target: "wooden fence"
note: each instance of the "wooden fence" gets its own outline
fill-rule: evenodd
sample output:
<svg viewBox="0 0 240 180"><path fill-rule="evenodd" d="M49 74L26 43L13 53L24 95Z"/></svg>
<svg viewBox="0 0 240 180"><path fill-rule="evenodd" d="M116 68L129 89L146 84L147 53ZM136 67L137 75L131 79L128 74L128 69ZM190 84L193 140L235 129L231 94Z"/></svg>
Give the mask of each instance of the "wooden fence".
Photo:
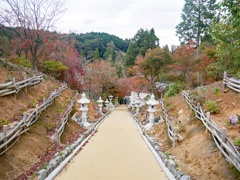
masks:
<svg viewBox="0 0 240 180"><path fill-rule="evenodd" d="M71 112L73 108L73 106L77 99L78 94L77 90L76 93L72 100L70 105L64 115L61 120L61 122L58 128L56 129L55 130L55 140L59 145L60 143L60 138L64 130L65 124L67 123L69 115Z"/></svg>
<svg viewBox="0 0 240 180"><path fill-rule="evenodd" d="M224 75L223 82L225 86L239 93L238 96L240 96L240 80L233 77L227 77L227 73L225 70Z"/></svg>
<svg viewBox="0 0 240 180"><path fill-rule="evenodd" d="M162 109L163 115L163 119L165 119L168 129L168 135L170 139L173 143L173 146L174 148L177 143L178 138L179 139L183 139L182 138L180 135L176 134L176 133L169 119L168 120L168 115L166 110L164 106L164 102L162 98L160 101Z"/></svg>
<svg viewBox="0 0 240 180"><path fill-rule="evenodd" d="M210 117L210 112L207 112L207 114L205 114L200 106L200 104L195 105L193 100L190 99L189 94L185 91L181 92L184 96L186 101L191 108L195 113L197 118L201 120L205 126L207 131L211 132L213 138L218 148L221 152L226 158L227 161L231 164L239 171L240 171L240 154L237 149L231 141L226 135L226 128L224 127L223 126L222 131L219 127Z"/></svg>
<svg viewBox="0 0 240 180"><path fill-rule="evenodd" d="M40 106L37 104L35 109L27 118L27 116L26 112L24 112L24 116L22 120L12 129L9 132L8 130L8 126L6 125L3 126L3 134L1 138L0 139L0 155L1 155L7 151L9 149L15 144L22 133L26 132L33 123L37 121L42 111L52 104L56 97L57 97L61 94L63 90L67 88L67 85L63 85L63 86L56 91L56 90L52 92L46 101L45 102L45 98Z"/></svg>
<svg viewBox="0 0 240 180"><path fill-rule="evenodd" d="M38 75L40 76L34 76L28 79L25 78L23 81L16 82L15 77L12 78L14 79L10 82L2 84L0 84L0 96L4 96L12 94L16 94L22 89L27 87L28 86L32 86L36 84L40 83L40 82L43 78L42 79L42 75Z"/></svg>

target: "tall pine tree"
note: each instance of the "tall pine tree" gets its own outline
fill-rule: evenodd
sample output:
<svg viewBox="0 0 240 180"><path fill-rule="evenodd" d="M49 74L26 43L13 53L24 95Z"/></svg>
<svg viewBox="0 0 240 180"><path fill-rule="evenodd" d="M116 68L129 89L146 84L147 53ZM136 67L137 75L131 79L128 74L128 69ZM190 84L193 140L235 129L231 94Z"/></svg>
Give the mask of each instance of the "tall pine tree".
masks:
<svg viewBox="0 0 240 180"><path fill-rule="evenodd" d="M208 35L208 29L209 29L213 19L215 16L217 9L217 7L216 0L185 0L185 4L183 9L182 12L181 19L182 17L182 22L177 25L176 28L176 32L181 42L182 41L187 42L190 40L196 41L197 55L198 53L199 46L203 37Z"/></svg>
<svg viewBox="0 0 240 180"><path fill-rule="evenodd" d="M137 56L140 55L145 56L145 54L148 50L149 49L154 49L159 46L159 39L155 34L155 32L153 28L150 31L141 29L139 30L131 41L126 54L125 60L125 64L126 66L130 66L134 65L134 62Z"/></svg>

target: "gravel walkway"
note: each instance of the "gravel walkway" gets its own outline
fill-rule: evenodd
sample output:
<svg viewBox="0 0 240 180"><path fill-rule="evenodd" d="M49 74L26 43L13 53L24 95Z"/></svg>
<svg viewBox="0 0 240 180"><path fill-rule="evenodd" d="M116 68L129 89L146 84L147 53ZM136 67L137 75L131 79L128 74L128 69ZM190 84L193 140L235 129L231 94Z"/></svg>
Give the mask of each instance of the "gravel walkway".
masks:
<svg viewBox="0 0 240 180"><path fill-rule="evenodd" d="M58 180L76 180L80 179L89 180L115 180L119 179L124 180L137 180L144 179L152 180L159 179L163 180L167 178L157 161L141 136L135 124L127 112L125 106L123 105L114 110L103 123L99 126L98 131L89 141L80 153L78 153L62 171L55 179Z"/></svg>

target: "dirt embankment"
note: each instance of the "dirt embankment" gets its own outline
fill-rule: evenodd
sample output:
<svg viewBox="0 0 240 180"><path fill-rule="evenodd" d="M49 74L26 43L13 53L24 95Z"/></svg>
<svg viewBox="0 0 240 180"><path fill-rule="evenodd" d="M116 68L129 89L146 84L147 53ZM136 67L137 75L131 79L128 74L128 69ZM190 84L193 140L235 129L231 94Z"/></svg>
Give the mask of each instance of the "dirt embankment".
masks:
<svg viewBox="0 0 240 180"><path fill-rule="evenodd" d="M174 160L177 164L177 168L191 176L192 179L240 179L236 169L231 166L220 153L212 138L211 134L208 131L206 134L206 129L201 121L196 118L194 113L190 109L182 95L178 95L173 97L165 99L166 108L172 124L177 133L181 135L184 139L178 143L176 147L172 149L172 143L167 134L167 127L165 122L162 123L155 126L149 133L153 135L158 144L166 154L172 154L175 158ZM240 114L240 102L238 97L237 99L237 93L231 90L224 91L222 82L217 82L210 85L202 87L191 91L201 91L204 97L204 101L211 100L218 103L217 104L220 108L220 114L211 114L211 118L221 127L227 127L227 136L236 144L236 139L240 139L240 126L238 125L235 127L228 126L226 122L229 116L235 114ZM155 117L161 113L160 103L157 107L157 111ZM142 119L146 112L142 112L139 118ZM206 109L204 102L201 108ZM145 106L144 110L147 110Z"/></svg>
<svg viewBox="0 0 240 180"><path fill-rule="evenodd" d="M46 162L50 161L56 152L65 148L65 146L75 141L84 130L75 122L70 118L65 127L64 132L61 137L61 145L56 144L51 138L52 133L57 126L60 120L75 94L76 93L67 87L58 98L56 98L52 105L47 108L46 111L43 111L38 120L31 126L29 130L21 135L17 143L13 147L0 157L0 179L27 179L40 169ZM47 97L56 88L63 86L61 83L46 76L41 82L33 87L28 87L27 90L20 91L17 95L11 95L3 97L0 97L0 119L9 124L13 124L21 120L23 116L23 112L35 107L35 104L43 102L43 97ZM4 83L12 79L13 75L18 80L23 80L25 76L32 77L32 74L27 73L19 69L12 68L11 66L7 66L0 65L0 83ZM78 110L77 106L74 106L71 116ZM91 116L96 113L91 105Z"/></svg>

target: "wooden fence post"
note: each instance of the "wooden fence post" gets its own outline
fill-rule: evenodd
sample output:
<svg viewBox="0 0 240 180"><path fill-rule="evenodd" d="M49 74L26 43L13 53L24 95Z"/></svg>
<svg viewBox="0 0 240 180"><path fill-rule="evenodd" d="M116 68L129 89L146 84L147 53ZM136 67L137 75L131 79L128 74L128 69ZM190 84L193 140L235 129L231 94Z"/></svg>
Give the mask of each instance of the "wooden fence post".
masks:
<svg viewBox="0 0 240 180"><path fill-rule="evenodd" d="M173 149L176 145L176 134L173 134Z"/></svg>
<svg viewBox="0 0 240 180"><path fill-rule="evenodd" d="M27 117L26 111L24 111L23 114L24 123L26 123Z"/></svg>
<svg viewBox="0 0 240 180"><path fill-rule="evenodd" d="M26 111L24 111L23 114L23 121L25 125L27 122L26 123L27 117ZM23 131L25 128L26 127L23 127Z"/></svg>
<svg viewBox="0 0 240 180"><path fill-rule="evenodd" d="M225 70L224 73L223 82L227 82L226 81L227 79L227 72ZM224 83L223 84L223 90L225 90L226 86L226 84Z"/></svg>
<svg viewBox="0 0 240 180"><path fill-rule="evenodd" d="M58 135L58 129L55 129L55 140L59 145L60 143L60 141Z"/></svg>
<svg viewBox="0 0 240 180"><path fill-rule="evenodd" d="M12 82L14 86L16 82L16 80L14 76Z"/></svg>
<svg viewBox="0 0 240 180"><path fill-rule="evenodd" d="M3 140L4 144L7 140L7 137L6 139L7 133L7 129L8 125L3 125L3 137L5 137ZM7 149L7 145L3 148L6 149Z"/></svg>
<svg viewBox="0 0 240 180"><path fill-rule="evenodd" d="M210 112L207 112L207 120L206 124L208 125L208 123L210 120ZM207 134L208 130L206 126L206 129L205 134Z"/></svg>
<svg viewBox="0 0 240 180"><path fill-rule="evenodd" d="M38 104L36 104L36 117L38 113Z"/></svg>
<svg viewBox="0 0 240 180"><path fill-rule="evenodd" d="M23 89L25 89L25 93L27 93L27 86ZM26 76L24 76L24 80L28 79L26 77Z"/></svg>
<svg viewBox="0 0 240 180"><path fill-rule="evenodd" d="M14 76L12 81L13 85L14 86L15 86L16 80ZM17 94L15 92L14 96L16 100L17 98ZM15 89L16 91L16 87L14 87Z"/></svg>
<svg viewBox="0 0 240 180"><path fill-rule="evenodd" d="M228 72L224 71L224 81L227 77L227 73Z"/></svg>
<svg viewBox="0 0 240 180"><path fill-rule="evenodd" d="M197 114L196 114L197 116L199 111L200 113L200 103L197 103Z"/></svg>
<svg viewBox="0 0 240 180"><path fill-rule="evenodd" d="M221 146L222 149L223 147L222 143L225 143L226 139L226 132L227 128L223 127L222 129L222 133L221 138L222 142L220 146ZM220 156L222 156L221 150L220 152Z"/></svg>

